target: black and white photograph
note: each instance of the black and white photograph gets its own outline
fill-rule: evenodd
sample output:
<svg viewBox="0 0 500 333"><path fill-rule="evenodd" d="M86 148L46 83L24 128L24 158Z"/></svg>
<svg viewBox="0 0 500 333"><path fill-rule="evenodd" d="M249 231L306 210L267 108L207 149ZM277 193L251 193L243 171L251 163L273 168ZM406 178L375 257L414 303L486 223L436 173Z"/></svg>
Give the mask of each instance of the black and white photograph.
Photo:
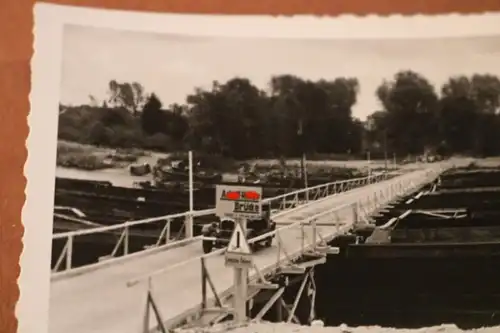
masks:
<svg viewBox="0 0 500 333"><path fill-rule="evenodd" d="M212 17L190 33L182 33L182 15L161 15L112 12L45 5L35 15L40 32L35 31L36 50L30 126L28 178L25 249L46 256L37 272L50 274L50 282L38 301L40 314L48 306L48 333L249 332L443 332L494 332L500 328L500 150L500 33L465 31L483 21L487 31L496 16L454 17L454 24L423 18L368 18L332 19L332 31L323 20L316 25L313 18L262 18L261 33L236 33L257 23L257 18L227 19ZM286 27L301 27L310 34L276 33ZM36 232L40 240L38 250L26 242ZM211 20L219 25L219 33L208 33ZM53 19L67 10L65 19ZM53 65L43 66L42 56Z"/></svg>

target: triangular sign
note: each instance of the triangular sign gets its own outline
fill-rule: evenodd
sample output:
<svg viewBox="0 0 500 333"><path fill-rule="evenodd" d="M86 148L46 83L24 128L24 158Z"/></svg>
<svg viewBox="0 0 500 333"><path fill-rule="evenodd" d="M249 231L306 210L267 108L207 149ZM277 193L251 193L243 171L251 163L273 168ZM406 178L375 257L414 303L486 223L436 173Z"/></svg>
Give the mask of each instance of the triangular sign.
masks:
<svg viewBox="0 0 500 333"><path fill-rule="evenodd" d="M235 222L235 228L232 235L229 243L228 246L227 252L242 254L251 254L252 252L245 236L245 234L240 223Z"/></svg>

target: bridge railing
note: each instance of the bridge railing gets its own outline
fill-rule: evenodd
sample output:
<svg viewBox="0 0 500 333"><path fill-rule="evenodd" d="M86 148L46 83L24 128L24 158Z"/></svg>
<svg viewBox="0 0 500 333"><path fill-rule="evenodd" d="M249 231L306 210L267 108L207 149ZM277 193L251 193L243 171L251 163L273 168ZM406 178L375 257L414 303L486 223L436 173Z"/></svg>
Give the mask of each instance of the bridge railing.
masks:
<svg viewBox="0 0 500 333"><path fill-rule="evenodd" d="M434 168L415 172L389 180L378 186L373 185L368 193L360 191L360 197L353 196L351 201L300 221L293 222L274 231L249 240L250 245L264 240L269 237L274 237L274 244L273 249L264 249L253 257L254 267L249 273L252 281L276 270L288 266L294 267L294 261L300 254L316 248L340 233L344 232L351 228L354 221L359 220L360 215L373 213L376 209L391 201L397 196L405 194L415 186L422 184L439 174L440 169ZM199 309L209 309L217 306L222 307L225 299L230 296L233 275L227 270L228 274L221 274L225 269L224 259L221 255L227 250L223 248L204 255L199 256L156 271L147 273L127 282L127 286L132 287L142 282L147 282L147 289L148 295L153 295L152 288L154 282L154 294L163 296L154 299L155 307L161 311L160 317L175 322L193 310L192 295L196 294L201 295ZM181 291L176 291L174 303L168 295L169 287L180 274L185 278L185 284L191 286ZM153 328L160 323L149 322L145 324L148 328ZM213 297L207 298L207 283ZM217 273L217 279L210 279L210 273Z"/></svg>
<svg viewBox="0 0 500 333"><path fill-rule="evenodd" d="M132 221L128 221L121 224L107 226L95 227L73 231L58 233L53 235L53 250L59 253L52 269L53 274L70 271L79 266L90 266L105 261L163 247L175 247L192 241L201 240L200 236L185 238L185 226L187 221L192 221L196 219L215 219L215 209L206 209ZM288 211L308 202L319 200L328 196L344 192L386 179L391 173L375 173L370 176L332 182L294 191L263 200L263 204L269 205L275 215L279 215L284 211ZM84 243L98 243L103 244L109 252L103 256L102 250L95 254L92 261L78 264L72 264L77 252L85 252L86 257L92 256ZM79 218L58 214L58 218L78 222ZM54 246L57 242L58 246Z"/></svg>

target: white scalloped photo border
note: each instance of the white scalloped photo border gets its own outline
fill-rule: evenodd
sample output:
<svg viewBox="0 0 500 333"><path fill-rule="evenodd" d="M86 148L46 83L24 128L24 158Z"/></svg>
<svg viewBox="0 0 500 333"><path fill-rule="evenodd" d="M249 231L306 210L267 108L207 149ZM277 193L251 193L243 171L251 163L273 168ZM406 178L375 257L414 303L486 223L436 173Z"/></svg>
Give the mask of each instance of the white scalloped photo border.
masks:
<svg viewBox="0 0 500 333"><path fill-rule="evenodd" d="M135 31L197 36L256 37L276 38L355 39L422 38L489 36L500 35L500 13L491 13L468 15L455 14L430 16L404 16L398 15L383 17L374 15L364 16L344 15L336 17L295 16L291 17L166 14L96 9L45 4L37 4L35 8L34 53L31 64L32 72L31 110L28 119L30 131L27 141L28 156L24 171L27 179L26 200L22 214L22 220L25 228L23 241L24 247L20 260L21 272L19 280L20 296L16 309L19 322L18 333L48 333L48 320L51 242L57 133L58 113L49 111L58 109L60 91L62 35L64 25L70 24Z"/></svg>

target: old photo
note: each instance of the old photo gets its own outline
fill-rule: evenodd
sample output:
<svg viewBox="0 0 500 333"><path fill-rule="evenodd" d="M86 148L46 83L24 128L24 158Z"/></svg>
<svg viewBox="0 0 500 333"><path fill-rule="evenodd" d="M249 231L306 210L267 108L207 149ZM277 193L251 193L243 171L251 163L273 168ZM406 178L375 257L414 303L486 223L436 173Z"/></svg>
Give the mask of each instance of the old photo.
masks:
<svg viewBox="0 0 500 333"><path fill-rule="evenodd" d="M48 333L147 332L218 325L227 330L252 321L247 330L267 332L275 322L303 325L314 331L318 326L379 326L403 329L453 324L462 329L498 325L499 210L500 156L500 29L493 29L496 16L385 18L244 18L198 17L201 26L194 28L195 17L114 12L44 5L38 6L30 139L27 175L30 184L24 221L28 237L37 232L38 246L25 243L25 254L38 252L40 268L21 268L40 275L40 284L50 289L35 302L41 315L48 306ZM38 287L29 285L22 290L27 296ZM299 328L277 323L283 332ZM33 325L21 319L21 328Z"/></svg>

